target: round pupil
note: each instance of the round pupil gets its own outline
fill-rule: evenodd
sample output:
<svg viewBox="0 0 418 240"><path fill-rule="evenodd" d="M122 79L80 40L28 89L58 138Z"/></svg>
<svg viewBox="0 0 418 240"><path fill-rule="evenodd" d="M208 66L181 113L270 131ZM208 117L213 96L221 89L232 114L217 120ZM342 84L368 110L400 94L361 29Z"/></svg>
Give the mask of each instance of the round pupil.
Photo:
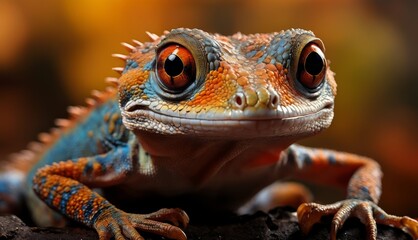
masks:
<svg viewBox="0 0 418 240"><path fill-rule="evenodd" d="M305 66L306 71L310 74L315 76L316 75L320 74L322 70L324 65L323 61L321 57L318 53L315 52L311 52L306 59Z"/></svg>
<svg viewBox="0 0 418 240"><path fill-rule="evenodd" d="M175 54L170 54L172 55L169 55L164 64L164 68L166 72L169 76L174 77L182 73L183 69L184 68L183 63L179 57Z"/></svg>

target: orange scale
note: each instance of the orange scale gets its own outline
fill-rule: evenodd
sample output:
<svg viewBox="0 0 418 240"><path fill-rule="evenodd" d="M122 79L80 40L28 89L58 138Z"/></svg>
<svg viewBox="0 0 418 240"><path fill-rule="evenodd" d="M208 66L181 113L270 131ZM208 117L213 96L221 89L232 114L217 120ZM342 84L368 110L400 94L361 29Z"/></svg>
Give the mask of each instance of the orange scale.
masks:
<svg viewBox="0 0 418 240"><path fill-rule="evenodd" d="M272 56L271 58L271 56L267 56L264 60L263 62L266 64L270 64Z"/></svg>
<svg viewBox="0 0 418 240"><path fill-rule="evenodd" d="M119 79L119 80L122 86L123 85L127 86L130 88L133 86L142 84L146 81L147 81L149 73L148 71L134 70L132 70L122 75Z"/></svg>
<svg viewBox="0 0 418 240"><path fill-rule="evenodd" d="M283 70L283 65L280 63L276 63L275 66L276 68L279 72Z"/></svg>
<svg viewBox="0 0 418 240"><path fill-rule="evenodd" d="M260 76L266 73L266 70L264 69L256 69L254 73L259 76Z"/></svg>
<svg viewBox="0 0 418 240"><path fill-rule="evenodd" d="M222 71L218 71L221 72L226 73L227 72L232 68L230 64L225 62L221 62L221 65L223 65L223 70Z"/></svg>
<svg viewBox="0 0 418 240"><path fill-rule="evenodd" d="M248 78L244 76L242 76L237 79L237 83L241 86L244 86L248 84Z"/></svg>
<svg viewBox="0 0 418 240"><path fill-rule="evenodd" d="M255 65L255 68L258 69L264 69L265 67L265 63L259 63Z"/></svg>
<svg viewBox="0 0 418 240"><path fill-rule="evenodd" d="M212 71L207 75L211 76L209 77L212 78L217 76L219 72L218 73L219 69L218 71Z"/></svg>
<svg viewBox="0 0 418 240"><path fill-rule="evenodd" d="M276 74L272 71L268 70L267 71L267 76L272 79L275 78L277 78Z"/></svg>
<svg viewBox="0 0 418 240"><path fill-rule="evenodd" d="M265 65L265 69L269 70L270 71L274 71L272 72L278 71L278 68L273 64L269 64L271 63Z"/></svg>
<svg viewBox="0 0 418 240"><path fill-rule="evenodd" d="M207 100L205 98L201 98L203 99L200 99L200 104L203 106L207 104Z"/></svg>
<svg viewBox="0 0 418 240"><path fill-rule="evenodd" d="M52 205L54 206L58 206L60 204L61 198L59 197L57 197L53 199Z"/></svg>
<svg viewBox="0 0 418 240"><path fill-rule="evenodd" d="M259 51L253 56L252 60L253 59L259 59L264 53L265 52Z"/></svg>
<svg viewBox="0 0 418 240"><path fill-rule="evenodd" d="M237 76L234 71L229 71L228 74L229 79L237 79Z"/></svg>
<svg viewBox="0 0 418 240"><path fill-rule="evenodd" d="M238 69L238 74L241 76L248 76L249 74L249 72L245 70L239 71Z"/></svg>

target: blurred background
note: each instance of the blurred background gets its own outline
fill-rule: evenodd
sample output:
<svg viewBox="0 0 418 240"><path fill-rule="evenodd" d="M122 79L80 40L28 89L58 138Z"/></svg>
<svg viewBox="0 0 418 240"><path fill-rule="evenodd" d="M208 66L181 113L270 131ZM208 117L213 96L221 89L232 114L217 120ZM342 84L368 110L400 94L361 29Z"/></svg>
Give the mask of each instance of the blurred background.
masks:
<svg viewBox="0 0 418 240"><path fill-rule="evenodd" d="M290 1L268 0L249 1L239 0L230 1L214 0L199 1L187 0L125 0L121 1L101 0L0 0L0 159L6 159L9 153L22 149L42 131L47 131L53 124L54 119L66 117L66 106L82 104L92 89L105 89L104 77L117 75L110 68L122 65L120 61L111 57L111 53L125 53L119 42L133 40L148 41L145 31L162 34L163 30L179 27L200 28L204 30L228 35L239 31L243 33L272 32L290 28L303 28L311 30L325 42L327 58L331 60L331 69L336 72L338 87L335 119L331 128L319 135L301 142L306 145L331 148L366 155L376 159L382 166L385 173L381 206L391 213L418 217L418 124L418 46L418 13L418 1L360 0L294 0ZM345 191L318 187L315 191L316 199L323 203L342 199Z"/></svg>

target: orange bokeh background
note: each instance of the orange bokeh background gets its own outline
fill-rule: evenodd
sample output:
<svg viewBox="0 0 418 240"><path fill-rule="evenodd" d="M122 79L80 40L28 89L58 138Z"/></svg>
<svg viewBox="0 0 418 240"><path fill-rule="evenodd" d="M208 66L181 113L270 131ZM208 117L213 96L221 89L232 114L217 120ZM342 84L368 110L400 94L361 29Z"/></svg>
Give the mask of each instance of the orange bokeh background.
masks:
<svg viewBox="0 0 418 240"><path fill-rule="evenodd" d="M416 203L418 192L418 98L418 62L415 58L418 54L417 1L347 0L338 1L326 0L313 1L305 0L288 1L268 0L253 1L235 0L231 1L211 0L202 1L184 0L149 0L145 1L131 0L116 1L106 0L38 0L1 0L0 8L0 159L5 159L9 153L25 148L27 142L35 139L38 132L47 131L55 118L66 117L66 105L82 104L92 89L102 89L106 86L103 80L106 76L117 76L110 68L123 64L109 55L125 51L119 42L135 39L146 42L145 30L159 34L164 30L179 27L200 28L209 32L229 34L239 31L243 33L270 32L299 27L312 30L324 41L333 71L337 72L338 91L335 120L331 128L319 135L301 142L307 145L354 152L375 158L382 166L385 173L383 195L381 204L388 212L418 217L418 207ZM319 201L326 202L337 200L343 197L343 192L318 188L314 190Z"/></svg>

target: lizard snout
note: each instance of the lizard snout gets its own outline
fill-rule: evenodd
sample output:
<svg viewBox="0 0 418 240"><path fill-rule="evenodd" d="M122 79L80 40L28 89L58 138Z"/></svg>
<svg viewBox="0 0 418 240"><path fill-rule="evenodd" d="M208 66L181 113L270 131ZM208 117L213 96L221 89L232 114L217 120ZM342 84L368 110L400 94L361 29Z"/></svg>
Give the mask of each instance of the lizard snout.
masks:
<svg viewBox="0 0 418 240"><path fill-rule="evenodd" d="M232 99L233 105L238 109L243 110L247 108L264 109L266 108L271 109L277 109L280 103L280 97L278 93L274 90L270 88L260 87L256 89L248 88L242 90L244 91L240 91L235 94Z"/></svg>

